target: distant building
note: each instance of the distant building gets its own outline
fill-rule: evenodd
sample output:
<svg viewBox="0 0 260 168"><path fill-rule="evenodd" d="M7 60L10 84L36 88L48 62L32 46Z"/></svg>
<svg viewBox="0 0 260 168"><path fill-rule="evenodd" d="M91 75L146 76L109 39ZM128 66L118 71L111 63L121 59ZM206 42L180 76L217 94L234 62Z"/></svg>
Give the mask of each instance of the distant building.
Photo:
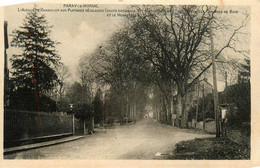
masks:
<svg viewBox="0 0 260 168"><path fill-rule="evenodd" d="M204 80L198 80L187 90L186 95L186 100L185 105L186 105L185 109L189 111L189 110L197 104L198 97L201 98L203 97L203 89L204 91L204 95L205 97L210 94L212 93L213 85L208 82L206 78L202 79ZM174 103L174 108L175 114L171 117L173 117L173 121L174 121L173 125L178 126L179 126L181 118L178 118L178 116L176 114L178 110L178 105L177 98L178 100L177 94L173 97ZM197 89L199 85L199 94L198 96L198 91Z"/></svg>
<svg viewBox="0 0 260 168"><path fill-rule="evenodd" d="M198 97L201 98L203 97L203 89L204 91L204 96L208 95L208 94L212 93L213 85L208 82L206 78L204 78L204 79L197 82L187 91L186 100L187 106L189 106L195 104L196 104L197 99ZM199 88L199 96L198 93L198 86Z"/></svg>

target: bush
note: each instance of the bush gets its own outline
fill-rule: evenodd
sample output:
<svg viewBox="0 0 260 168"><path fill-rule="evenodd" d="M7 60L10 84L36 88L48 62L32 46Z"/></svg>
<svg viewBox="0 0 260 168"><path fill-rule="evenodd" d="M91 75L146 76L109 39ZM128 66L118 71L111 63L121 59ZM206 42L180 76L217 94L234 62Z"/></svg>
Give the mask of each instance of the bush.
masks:
<svg viewBox="0 0 260 168"><path fill-rule="evenodd" d="M94 99L93 103L92 101L93 107L95 118L95 123L101 123L103 120L105 116L104 115L104 108L103 103L101 98L102 94L100 89L99 89L96 94L94 98Z"/></svg>
<svg viewBox="0 0 260 168"><path fill-rule="evenodd" d="M57 111L60 112L65 112L70 113L71 111L70 110L70 106L68 102L69 101L64 100L60 100L62 101L58 101L57 104Z"/></svg>
<svg viewBox="0 0 260 168"><path fill-rule="evenodd" d="M250 121L251 109L250 89L250 83L248 82L244 82L234 85L227 90L227 100L230 105L231 103L231 105L228 110L229 112L227 118L228 116L228 122L232 125L241 125L243 121L244 122L248 122Z"/></svg>
<svg viewBox="0 0 260 168"><path fill-rule="evenodd" d="M11 92L10 95L10 104L9 108L12 109L22 110L31 111L38 111L37 103L36 99L36 95L34 90L28 89L22 88L24 89L19 89ZM56 110L56 102L49 97L43 94L39 93L38 94L38 100L40 111L51 112L57 111Z"/></svg>
<svg viewBox="0 0 260 168"><path fill-rule="evenodd" d="M214 104L213 95L211 94L209 94L205 96L204 102L205 118L205 119L208 118L215 118L214 111ZM191 120L196 118L196 111L197 105L195 104L191 106L190 106L188 110L188 118L190 122ZM198 121L203 121L203 98L200 98L199 100L198 117Z"/></svg>
<svg viewBox="0 0 260 168"><path fill-rule="evenodd" d="M75 116L76 118L81 120L83 121L89 118L94 116L93 108L90 104L84 103L81 103L74 105L75 106L73 110L75 112Z"/></svg>

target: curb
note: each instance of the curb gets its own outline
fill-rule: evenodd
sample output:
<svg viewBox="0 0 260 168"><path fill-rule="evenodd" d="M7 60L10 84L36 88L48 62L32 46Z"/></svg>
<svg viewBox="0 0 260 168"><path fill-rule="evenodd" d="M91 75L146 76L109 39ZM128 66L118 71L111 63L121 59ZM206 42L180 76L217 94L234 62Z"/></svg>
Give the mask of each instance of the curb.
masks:
<svg viewBox="0 0 260 168"><path fill-rule="evenodd" d="M66 138L55 140L44 142L33 144L26 145L22 146L14 147L4 149L4 154L8 154L17 152L24 151L28 150L33 149L44 147L50 146L63 143L72 141L85 137L83 136L76 136L72 137Z"/></svg>

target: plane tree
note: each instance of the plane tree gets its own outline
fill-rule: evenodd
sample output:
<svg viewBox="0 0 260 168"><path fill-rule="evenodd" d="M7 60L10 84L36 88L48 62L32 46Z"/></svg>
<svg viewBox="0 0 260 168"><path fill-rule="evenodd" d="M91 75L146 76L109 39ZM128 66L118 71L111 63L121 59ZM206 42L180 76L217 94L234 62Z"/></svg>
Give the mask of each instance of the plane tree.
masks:
<svg viewBox="0 0 260 168"><path fill-rule="evenodd" d="M210 44L210 24L212 24L212 29L218 31L229 30L229 34L225 39L223 44L219 45L214 55L216 59L222 52L228 48L237 51L236 45L239 41L237 38L241 31L246 25L248 20L248 15L245 14L241 24L234 28L228 25L229 23L225 25L217 15L217 7L213 6L201 7L203 6L145 6L134 6L137 12L134 16L129 19L129 23L131 26L135 37L146 54L143 54L144 58L151 62L156 67L161 77L160 80L164 79L168 79L171 86L175 86L177 91L177 116L181 117L181 127L187 127L188 117L186 106L186 93L212 65L211 58L211 53L209 52ZM218 34L214 32L214 37L218 37Z"/></svg>

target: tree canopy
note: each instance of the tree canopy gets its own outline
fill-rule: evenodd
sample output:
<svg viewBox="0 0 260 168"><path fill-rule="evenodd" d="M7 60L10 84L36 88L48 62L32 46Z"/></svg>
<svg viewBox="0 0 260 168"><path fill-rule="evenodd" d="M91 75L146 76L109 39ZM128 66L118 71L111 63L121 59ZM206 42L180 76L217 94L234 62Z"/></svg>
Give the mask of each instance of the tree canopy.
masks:
<svg viewBox="0 0 260 168"><path fill-rule="evenodd" d="M58 66L61 65L60 61L60 57L56 51L56 46L58 42L51 40L51 30L52 26L50 26L45 16L39 12L35 7L33 10L27 13L24 20L22 25L17 29L13 30L12 37L11 46L16 47L20 49L21 53L13 54L11 58L11 64L13 69L11 79L13 86L13 91L11 101L11 103L17 104L17 108L21 108L25 110L34 110L39 101L40 106L45 106L40 110L46 110L55 111L55 103L46 95L48 91L52 90L58 80L57 69ZM51 106L53 108L46 108ZM21 100L20 97L24 97ZM33 103L35 105L30 105Z"/></svg>
<svg viewBox="0 0 260 168"><path fill-rule="evenodd" d="M58 43L52 40L50 36L52 26L49 25L44 15L40 14L35 7L31 12L27 13L22 26L19 27L19 29L14 30L12 34L13 38L11 42L12 46L22 49L22 54L14 54L11 59L13 71L11 76L16 80L14 80L16 88L28 88L33 90L36 88L39 93L45 93L53 88L57 79L58 79L56 71L57 66L60 64L60 57L56 51L56 46ZM34 78L35 80L35 86L34 83Z"/></svg>

